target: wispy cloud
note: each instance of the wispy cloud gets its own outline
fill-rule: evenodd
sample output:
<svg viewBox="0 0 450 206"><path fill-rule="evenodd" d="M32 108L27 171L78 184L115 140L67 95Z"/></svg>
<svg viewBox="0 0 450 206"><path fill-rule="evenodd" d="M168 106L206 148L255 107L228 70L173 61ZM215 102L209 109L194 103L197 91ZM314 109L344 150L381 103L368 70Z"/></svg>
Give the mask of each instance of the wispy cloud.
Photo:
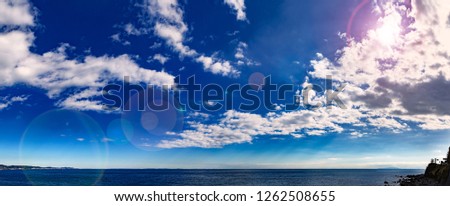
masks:
<svg viewBox="0 0 450 206"><path fill-rule="evenodd" d="M239 76L240 72L228 61L213 56L209 56L200 53L186 45L185 46L186 34L188 31L188 27L183 18L184 12L177 0L148 0L148 10L153 20L155 34L166 41L166 43L182 56L193 58L197 62L201 63L206 71L224 76L233 76L231 77Z"/></svg>
<svg viewBox="0 0 450 206"><path fill-rule="evenodd" d="M346 110L335 107L329 110L324 108L316 110L301 110L292 112L276 113L270 113L266 116L235 111L231 110L224 113L219 121L209 124L203 123L203 121L196 121L190 122L190 128L180 133L171 133L174 139L161 141L158 147L167 148L201 147L206 148L219 148L227 145L234 144L251 143L256 137L265 135L272 136L292 136L296 138L300 138L304 135L317 136L332 132L337 133L341 133L345 129L340 125L349 124L354 124L365 125L360 118L364 115L355 110Z"/></svg>
<svg viewBox="0 0 450 206"><path fill-rule="evenodd" d="M8 107L15 103L25 102L29 97L30 96L21 95L23 96L6 97L0 97L0 111L7 108Z"/></svg>
<svg viewBox="0 0 450 206"><path fill-rule="evenodd" d="M110 37L114 43L115 42L120 43L125 46L130 45L131 45L131 42L128 41L123 39L120 33L116 33L118 34L111 35Z"/></svg>
<svg viewBox="0 0 450 206"><path fill-rule="evenodd" d="M161 54L155 54L152 58L152 60L156 60L157 61L161 64L164 65L166 62L170 60L170 58L165 56Z"/></svg>

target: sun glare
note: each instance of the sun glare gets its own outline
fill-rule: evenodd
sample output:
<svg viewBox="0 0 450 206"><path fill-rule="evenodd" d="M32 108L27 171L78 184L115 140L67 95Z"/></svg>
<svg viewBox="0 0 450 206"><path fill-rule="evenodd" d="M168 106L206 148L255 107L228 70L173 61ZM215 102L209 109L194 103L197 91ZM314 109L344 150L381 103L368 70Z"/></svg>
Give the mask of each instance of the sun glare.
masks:
<svg viewBox="0 0 450 206"><path fill-rule="evenodd" d="M383 21L383 22L381 26L376 30L376 35L378 39L383 45L388 46L394 46L398 41L400 37L401 29L401 27L396 19L388 18Z"/></svg>

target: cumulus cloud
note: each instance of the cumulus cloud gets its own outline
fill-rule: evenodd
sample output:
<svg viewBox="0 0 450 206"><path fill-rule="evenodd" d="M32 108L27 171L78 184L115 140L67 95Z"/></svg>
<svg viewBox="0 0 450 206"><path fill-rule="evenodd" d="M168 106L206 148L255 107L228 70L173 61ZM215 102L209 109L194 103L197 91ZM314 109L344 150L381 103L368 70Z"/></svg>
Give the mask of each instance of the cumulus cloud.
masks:
<svg viewBox="0 0 450 206"><path fill-rule="evenodd" d="M26 31L19 29L8 31L0 32L0 75L2 79L0 86L11 86L18 83L22 83L46 90L49 97L59 100L57 105L66 108L84 110L101 110L101 102L92 100L101 96L101 88L111 81L122 81L125 76L130 77L130 81L134 83L142 83L158 85L174 85L174 77L167 73L159 71L151 70L138 66L129 55L111 56L105 55L100 57L94 56L87 56L82 59L69 59L65 52L69 45L64 44L60 47L52 51L47 52L41 55L29 51L34 40L34 36L32 32ZM60 95L69 88L77 88L78 93L74 94L69 94L66 99ZM9 6L23 8L23 4L8 4ZM22 24L21 21L9 21L17 25Z"/></svg>
<svg viewBox="0 0 450 206"><path fill-rule="evenodd" d="M213 56L209 56L200 53L186 45L185 46L186 34L188 31L188 27L183 18L184 13L177 0L147 0L148 4L147 7L150 14L154 21L154 33L161 38L165 40L167 45L171 47L182 56L189 57L202 64L205 71L224 76L238 76L240 73L230 62Z"/></svg>
<svg viewBox="0 0 450 206"><path fill-rule="evenodd" d="M4 77L0 84L11 85L14 81L11 68L16 67L17 63L26 58L29 54L29 48L31 45L34 38L33 34L27 33L20 31L13 31L7 32L0 33L0 76Z"/></svg>
<svg viewBox="0 0 450 206"><path fill-rule="evenodd" d="M410 3L401 1L395 2L378 2L377 10L381 15L377 26L367 32L367 36L360 41L350 40L348 45L336 52L336 58L327 58L320 54L310 63L314 70L310 72L311 77L323 79L330 75L339 82L348 84L347 98L360 109L370 110L372 114L378 113L390 116L389 121L381 121L374 116L369 116L367 121L374 126L389 125L393 128L402 129L409 128L405 123L399 123L398 120L418 124L421 129L436 130L450 128L447 126L450 115L448 105L450 93L450 42L448 38L450 31L447 22L450 9L450 5L441 1L422 1L414 0Z"/></svg>
<svg viewBox="0 0 450 206"><path fill-rule="evenodd" d="M237 76L240 74L234 68L229 61L218 59L218 58L201 55L196 60L197 62L202 63L206 71L208 71L214 74L220 74L224 76Z"/></svg>
<svg viewBox="0 0 450 206"><path fill-rule="evenodd" d="M0 0L0 25L8 25L29 26L34 24L34 18L32 14L31 13L31 9L29 3L25 0Z"/></svg>
<svg viewBox="0 0 450 206"><path fill-rule="evenodd" d="M243 21L247 20L246 14L245 11L246 8L244 0L224 0L224 3L228 5L230 7L236 12L236 16L237 20L239 20Z"/></svg>

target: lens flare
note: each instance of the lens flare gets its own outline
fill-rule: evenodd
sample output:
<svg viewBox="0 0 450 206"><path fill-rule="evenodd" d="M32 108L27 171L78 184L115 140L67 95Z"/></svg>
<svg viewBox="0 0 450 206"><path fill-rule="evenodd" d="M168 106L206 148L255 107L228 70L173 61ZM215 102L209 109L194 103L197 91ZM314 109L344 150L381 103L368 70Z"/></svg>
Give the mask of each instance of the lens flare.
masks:
<svg viewBox="0 0 450 206"><path fill-rule="evenodd" d="M252 85L252 88L257 90L262 88L264 85L264 80L265 78L264 74L263 74L259 72L255 72L251 74L248 80L248 84Z"/></svg>
<svg viewBox="0 0 450 206"><path fill-rule="evenodd" d="M139 149L147 151L155 151L159 150L158 145L161 141L173 137L168 134L182 130L184 119L184 112L179 110L172 104L173 100L173 97L163 98L158 90L154 95L143 95L148 97L143 102L138 94L133 95L127 102L127 106L130 106L130 110L123 112L121 117L122 129L124 129L124 134L129 143ZM157 105L167 105L167 108L160 110L151 109L148 105L148 101L152 101ZM139 110L139 104L144 104L144 110ZM125 131L126 128L134 128L130 131Z"/></svg>
<svg viewBox="0 0 450 206"><path fill-rule="evenodd" d="M52 170L45 173L36 170L24 171L24 173L32 185L96 185L101 178L103 174L102 168L106 167L108 152L107 144L103 140L105 136L103 131L96 121L84 113L74 111L56 110L52 110L38 116L30 123L22 136L19 150L21 164L26 165L62 167L93 168L97 170L81 171L71 174L69 170Z"/></svg>

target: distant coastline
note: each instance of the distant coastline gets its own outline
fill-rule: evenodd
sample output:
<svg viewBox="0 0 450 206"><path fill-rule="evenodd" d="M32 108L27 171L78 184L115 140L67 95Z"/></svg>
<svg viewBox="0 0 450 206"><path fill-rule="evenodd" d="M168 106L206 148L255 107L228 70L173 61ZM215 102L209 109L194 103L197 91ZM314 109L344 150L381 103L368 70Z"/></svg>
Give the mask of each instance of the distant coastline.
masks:
<svg viewBox="0 0 450 206"><path fill-rule="evenodd" d="M70 169L74 169L76 168L66 167L42 167L38 166L20 165L4 165L0 164L0 170L54 170L59 169L57 170Z"/></svg>

